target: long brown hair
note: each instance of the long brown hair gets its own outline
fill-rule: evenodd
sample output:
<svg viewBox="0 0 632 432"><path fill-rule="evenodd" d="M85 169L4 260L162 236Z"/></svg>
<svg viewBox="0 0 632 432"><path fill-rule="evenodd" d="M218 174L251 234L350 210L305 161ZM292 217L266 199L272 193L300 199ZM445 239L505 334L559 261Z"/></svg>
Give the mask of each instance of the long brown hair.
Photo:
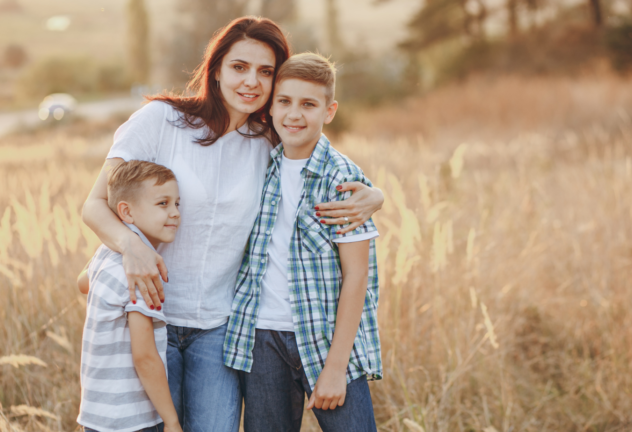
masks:
<svg viewBox="0 0 632 432"><path fill-rule="evenodd" d="M209 43L202 62L195 70L186 88L194 96L167 94L152 96L146 99L161 101L169 104L181 113L179 125L198 129L208 126L208 133L195 141L200 144L206 146L214 143L225 134L230 124L230 117L222 101L221 90L215 85L215 77L220 68L224 57L236 42L246 39L257 40L269 46L275 54L275 74L284 61L289 58L290 50L287 40L281 29L272 21L266 18L254 17L242 17L234 20L216 33ZM247 122L251 133L245 136L254 137L265 136L270 138L273 144L277 144L280 140L272 125L270 113L271 96L262 108L249 115Z"/></svg>

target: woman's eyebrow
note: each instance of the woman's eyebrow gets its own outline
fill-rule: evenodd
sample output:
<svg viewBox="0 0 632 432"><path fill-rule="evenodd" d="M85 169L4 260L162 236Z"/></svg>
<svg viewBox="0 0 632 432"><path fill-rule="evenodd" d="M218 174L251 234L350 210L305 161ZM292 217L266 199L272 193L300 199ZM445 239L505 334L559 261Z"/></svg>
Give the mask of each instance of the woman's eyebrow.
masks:
<svg viewBox="0 0 632 432"><path fill-rule="evenodd" d="M251 65L251 63L247 61L240 59L234 59L229 61L233 62L237 62L249 65ZM259 67L265 68L269 68L274 69L274 66L272 65L262 65Z"/></svg>

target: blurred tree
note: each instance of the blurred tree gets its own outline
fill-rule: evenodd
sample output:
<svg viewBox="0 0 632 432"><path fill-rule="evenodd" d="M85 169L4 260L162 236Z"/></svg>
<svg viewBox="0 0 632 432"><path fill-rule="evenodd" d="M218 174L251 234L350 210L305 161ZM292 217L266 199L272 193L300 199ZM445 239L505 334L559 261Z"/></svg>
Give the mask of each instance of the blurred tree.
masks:
<svg viewBox="0 0 632 432"><path fill-rule="evenodd" d="M286 23L295 21L297 17L297 9L296 0L262 0L261 9L261 16L268 18L278 23Z"/></svg>
<svg viewBox="0 0 632 432"><path fill-rule="evenodd" d="M330 54L335 58L341 56L345 49L344 45L339 32L339 20L338 11L336 3L336 0L326 0L327 37L327 41Z"/></svg>
<svg viewBox="0 0 632 432"><path fill-rule="evenodd" d="M410 51L420 51L438 43L464 36L469 39L482 37L484 33L484 22L488 13L481 0L429 0L424 2L422 7L412 18L408 25L410 32L409 38L399 46Z"/></svg>
<svg viewBox="0 0 632 432"><path fill-rule="evenodd" d="M0 1L0 13L22 12L23 10L21 6L18 2L17 0L3 0L5 1Z"/></svg>
<svg viewBox="0 0 632 432"><path fill-rule="evenodd" d="M201 60L206 47L216 31L225 26L232 20L244 15L248 0L178 0L177 18L174 32L174 36L168 49L169 63L168 68L171 82L178 84L182 84L188 80L189 73L195 69Z"/></svg>
<svg viewBox="0 0 632 432"><path fill-rule="evenodd" d="M148 84L149 80L150 66L148 37L149 29L148 15L145 7L144 0L129 0L127 8L128 28L128 63L130 72L130 76L134 84Z"/></svg>
<svg viewBox="0 0 632 432"><path fill-rule="evenodd" d="M27 54L25 50L21 45L11 44L5 49L3 63L8 67L13 69L17 69L23 66L27 62L28 58Z"/></svg>
<svg viewBox="0 0 632 432"><path fill-rule="evenodd" d="M603 11L600 0L588 0L589 4L588 4L592 19L593 24L596 28L600 28L603 23Z"/></svg>

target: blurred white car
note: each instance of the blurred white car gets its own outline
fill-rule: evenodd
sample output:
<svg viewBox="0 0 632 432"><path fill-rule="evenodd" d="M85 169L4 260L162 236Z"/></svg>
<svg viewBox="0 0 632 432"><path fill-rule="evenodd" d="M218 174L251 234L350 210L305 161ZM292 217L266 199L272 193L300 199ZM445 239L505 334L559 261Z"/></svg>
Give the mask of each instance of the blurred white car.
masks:
<svg viewBox="0 0 632 432"><path fill-rule="evenodd" d="M77 103L76 99L69 94L61 93L55 93L45 97L39 106L39 117L43 122L49 119L53 119L59 121L73 112L76 107Z"/></svg>

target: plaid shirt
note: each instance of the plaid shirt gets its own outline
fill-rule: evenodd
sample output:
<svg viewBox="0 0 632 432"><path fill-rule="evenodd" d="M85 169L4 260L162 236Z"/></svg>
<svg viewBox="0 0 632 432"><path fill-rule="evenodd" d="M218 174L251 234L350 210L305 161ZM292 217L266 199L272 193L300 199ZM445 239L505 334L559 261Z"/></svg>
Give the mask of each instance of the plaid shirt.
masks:
<svg viewBox="0 0 632 432"><path fill-rule="evenodd" d="M314 206L319 203L347 199L350 192L339 193L334 187L344 182L359 181L371 186L369 181L354 163L331 147L327 139L323 134L301 174L304 184L289 245L288 270L289 297L298 349L307 378L313 389L322 370L333 338L339 296L342 285L342 274L338 249L332 239L374 231L376 227L371 220L346 235L335 234L338 227L321 224L315 214ZM252 352L255 341L255 329L259 309L262 279L268 264L267 251L277 216L278 203L281 198L280 168L283 146L279 145L272 151L260 208L237 279L236 290L224 346L224 362L228 367L250 372L253 363ZM370 242L368 286L362 315L347 369L347 382L364 375L369 379L381 379L382 371L380 345L377 321L378 281L374 239Z"/></svg>

